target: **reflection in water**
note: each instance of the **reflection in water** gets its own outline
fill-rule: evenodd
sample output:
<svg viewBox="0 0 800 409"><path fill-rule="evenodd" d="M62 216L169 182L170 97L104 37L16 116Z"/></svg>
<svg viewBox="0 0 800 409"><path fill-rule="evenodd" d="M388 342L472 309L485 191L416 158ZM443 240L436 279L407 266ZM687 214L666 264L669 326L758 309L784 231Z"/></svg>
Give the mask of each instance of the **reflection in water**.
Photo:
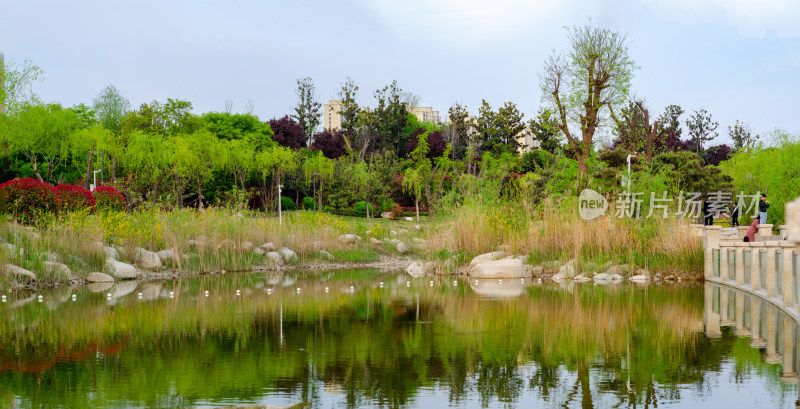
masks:
<svg viewBox="0 0 800 409"><path fill-rule="evenodd" d="M207 407L255 404L291 405L306 401L313 407L427 407L431 406L488 407L638 407L742 405L742 399L756 399L766 407L792 407L796 398L797 361L796 324L757 299L713 285L631 287L628 283L604 288L590 284L567 287L516 280L453 281L452 277L413 279L366 269L304 276L239 276L209 277L171 282L121 283L94 293L85 288L64 288L41 294L15 294L0 306L0 405L13 403L19 407Z"/></svg>

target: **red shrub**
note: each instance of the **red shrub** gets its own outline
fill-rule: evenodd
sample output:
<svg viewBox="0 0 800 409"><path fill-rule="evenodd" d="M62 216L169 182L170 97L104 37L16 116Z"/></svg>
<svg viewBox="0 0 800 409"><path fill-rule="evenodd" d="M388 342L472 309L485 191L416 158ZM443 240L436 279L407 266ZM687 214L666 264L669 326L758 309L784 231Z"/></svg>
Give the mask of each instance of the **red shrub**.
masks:
<svg viewBox="0 0 800 409"><path fill-rule="evenodd" d="M124 210L127 205L123 196L116 188L108 186L99 186L92 193L95 200L95 209L101 209Z"/></svg>
<svg viewBox="0 0 800 409"><path fill-rule="evenodd" d="M62 211L72 211L92 208L95 204L95 200L90 191L80 186L66 185L58 185L54 188L59 195Z"/></svg>
<svg viewBox="0 0 800 409"><path fill-rule="evenodd" d="M0 194L4 199L5 204L1 210L7 211L11 213L15 219L22 223L32 223L36 221L45 214L49 212L57 212L60 205L58 194L55 189L50 185L31 178L24 178L9 181L0 185Z"/></svg>

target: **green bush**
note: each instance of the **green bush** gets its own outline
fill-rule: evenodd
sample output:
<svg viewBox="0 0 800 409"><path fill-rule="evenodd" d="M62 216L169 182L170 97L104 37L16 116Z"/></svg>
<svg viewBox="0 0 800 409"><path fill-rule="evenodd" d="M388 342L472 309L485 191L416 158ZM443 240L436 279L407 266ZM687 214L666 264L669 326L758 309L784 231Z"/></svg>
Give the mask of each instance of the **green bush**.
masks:
<svg viewBox="0 0 800 409"><path fill-rule="evenodd" d="M332 213L336 210L332 207L330 206L323 206L322 209L322 211L330 213Z"/></svg>
<svg viewBox="0 0 800 409"><path fill-rule="evenodd" d="M305 210L316 210L317 206L317 202L311 197L304 197L302 200L302 208Z"/></svg>
<svg viewBox="0 0 800 409"><path fill-rule="evenodd" d="M296 204L294 202L291 198L287 197L281 197L281 209L284 210L296 210L297 208Z"/></svg>
<svg viewBox="0 0 800 409"><path fill-rule="evenodd" d="M365 201L358 201L354 206L353 211L354 215L361 216L366 216L367 204ZM374 210L373 204L369 203L369 210L370 214L373 214Z"/></svg>

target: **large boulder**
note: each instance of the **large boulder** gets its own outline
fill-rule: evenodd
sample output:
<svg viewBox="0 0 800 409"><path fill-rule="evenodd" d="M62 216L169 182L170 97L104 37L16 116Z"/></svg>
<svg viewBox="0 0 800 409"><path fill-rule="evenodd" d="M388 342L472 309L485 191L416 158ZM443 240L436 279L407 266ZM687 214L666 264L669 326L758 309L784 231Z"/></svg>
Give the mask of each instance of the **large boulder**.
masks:
<svg viewBox="0 0 800 409"><path fill-rule="evenodd" d="M470 268L472 268L478 264L489 261L497 260L507 256L507 253L503 251L496 251L494 252L481 254L473 258L470 263Z"/></svg>
<svg viewBox="0 0 800 409"><path fill-rule="evenodd" d="M253 254L257 255L262 256L266 253L264 249L260 247L257 247L252 250Z"/></svg>
<svg viewBox="0 0 800 409"><path fill-rule="evenodd" d="M146 269L152 269L150 270L160 269L162 265L161 261L156 253L155 253L138 247L134 249L134 258L138 265Z"/></svg>
<svg viewBox="0 0 800 409"><path fill-rule="evenodd" d="M383 242L377 239L378 238L370 237L369 239L370 243L374 244L375 245L381 245L382 243Z"/></svg>
<svg viewBox="0 0 800 409"><path fill-rule="evenodd" d="M105 272L114 277L120 279L134 279L138 277L138 273L135 267L129 264L128 264L114 260L107 260L104 269Z"/></svg>
<svg viewBox="0 0 800 409"><path fill-rule="evenodd" d="M482 262L475 265L470 269L469 274L471 277L480 278L512 278L529 277L530 273L525 269L523 263L517 259L500 259L502 260L486 261Z"/></svg>
<svg viewBox="0 0 800 409"><path fill-rule="evenodd" d="M90 283L97 283L114 282L114 278L107 274L99 272L92 272L87 275L86 280Z"/></svg>
<svg viewBox="0 0 800 409"><path fill-rule="evenodd" d="M6 264L3 268L3 274L12 278L19 279L27 281L36 281L36 275L32 272L17 266L9 264Z"/></svg>
<svg viewBox="0 0 800 409"><path fill-rule="evenodd" d="M571 260L565 264L560 266L557 274L552 277L553 280L559 280L568 279L574 277L576 272L575 264L575 260Z"/></svg>
<svg viewBox="0 0 800 409"><path fill-rule="evenodd" d="M276 251L277 249L275 245L271 242L268 242L260 246L263 249L267 252Z"/></svg>
<svg viewBox="0 0 800 409"><path fill-rule="evenodd" d="M650 276L648 275L638 274L629 278L629 281L636 282L649 282L650 278Z"/></svg>
<svg viewBox="0 0 800 409"><path fill-rule="evenodd" d="M165 249L167 250L162 250L156 253L156 254L158 258L161 262L163 264L173 260L175 255L174 251L170 249Z"/></svg>
<svg viewBox="0 0 800 409"><path fill-rule="evenodd" d="M117 260L119 257L119 252L115 248L108 246L104 246L103 245L102 250L106 257L106 259Z"/></svg>
<svg viewBox="0 0 800 409"><path fill-rule="evenodd" d="M425 265L420 262L416 261L408 266L405 271L410 275L415 278L421 277L426 275L426 270Z"/></svg>
<svg viewBox="0 0 800 409"><path fill-rule="evenodd" d="M396 245L396 249L400 254L404 254L408 252L409 250L407 246L407 245L402 242L398 242Z"/></svg>
<svg viewBox="0 0 800 409"><path fill-rule="evenodd" d="M286 247L284 247L279 250L278 251L283 258L285 262L293 261L298 259L298 257L296 253L290 249Z"/></svg>
<svg viewBox="0 0 800 409"><path fill-rule="evenodd" d="M357 242L362 240L363 239L359 236L354 234L343 234L338 237L339 241L344 243L351 244L357 243Z"/></svg>
<svg viewBox="0 0 800 409"><path fill-rule="evenodd" d="M284 262L283 258L281 254L275 251L271 251L266 254L267 258L273 263L279 266L283 266Z"/></svg>
<svg viewBox="0 0 800 409"><path fill-rule="evenodd" d="M48 273L56 276L63 279L68 279L72 277L72 273L68 266L57 262L46 261L43 263L44 271Z"/></svg>

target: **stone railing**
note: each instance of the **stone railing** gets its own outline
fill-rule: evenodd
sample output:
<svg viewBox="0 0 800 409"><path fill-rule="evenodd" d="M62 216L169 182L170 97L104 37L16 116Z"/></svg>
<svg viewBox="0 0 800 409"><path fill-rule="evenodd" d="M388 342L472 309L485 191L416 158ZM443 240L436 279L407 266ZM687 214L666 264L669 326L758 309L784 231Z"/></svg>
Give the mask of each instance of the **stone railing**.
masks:
<svg viewBox="0 0 800 409"><path fill-rule="evenodd" d="M780 380L786 383L798 383L798 377L798 333L798 323L774 305L749 292L710 282L705 282L705 305L703 319L706 338L721 338L723 327L733 327L733 332L736 337L750 337L750 346L764 350L763 360L769 364L780 364L782 368Z"/></svg>
<svg viewBox="0 0 800 409"><path fill-rule="evenodd" d="M796 321L800 322L799 294L800 290L800 198L786 205L786 214L787 225L779 227L780 235L772 235L773 225L758 225L759 230L753 242L744 242L743 238L747 228L733 228L723 229L718 226L708 226L692 225L693 234L702 236L705 254L704 273L706 281L727 285L757 296L775 305Z"/></svg>

